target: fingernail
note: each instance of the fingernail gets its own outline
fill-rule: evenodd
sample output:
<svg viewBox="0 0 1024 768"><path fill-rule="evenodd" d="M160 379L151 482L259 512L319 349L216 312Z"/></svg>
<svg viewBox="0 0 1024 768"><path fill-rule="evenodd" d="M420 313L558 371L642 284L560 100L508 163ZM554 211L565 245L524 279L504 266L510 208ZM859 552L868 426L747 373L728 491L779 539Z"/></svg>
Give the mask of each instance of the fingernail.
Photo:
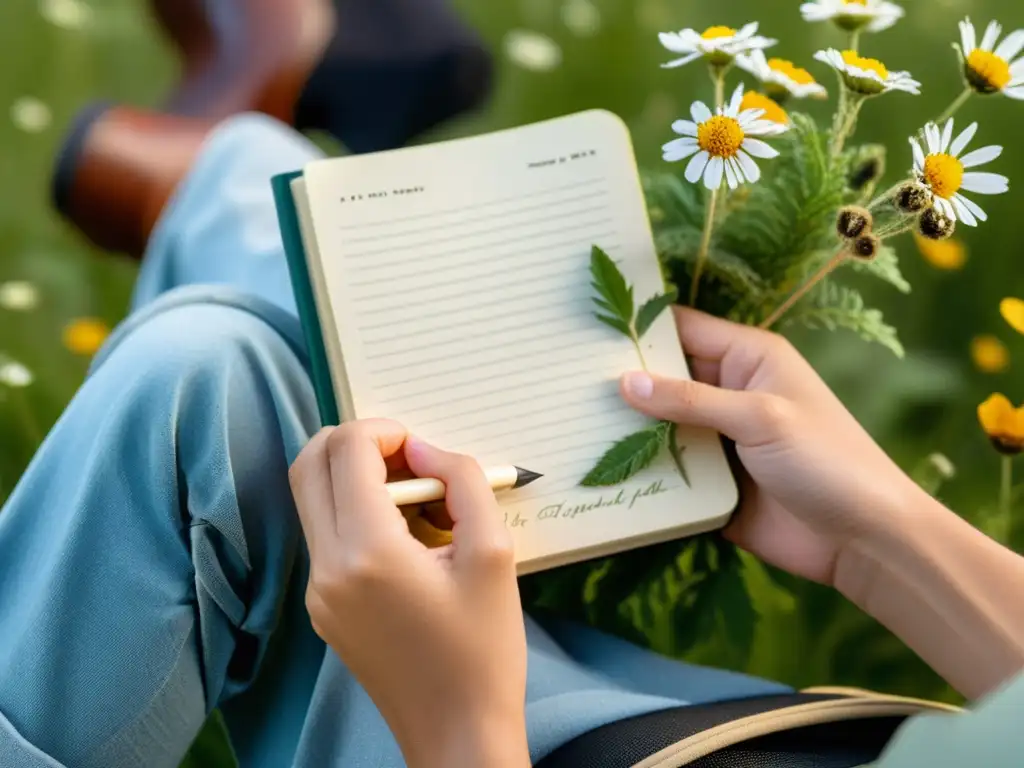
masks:
<svg viewBox="0 0 1024 768"><path fill-rule="evenodd" d="M629 395L640 400L647 400L653 395L654 387L654 382L651 376L645 372L638 372L625 373L624 380L624 386Z"/></svg>
<svg viewBox="0 0 1024 768"><path fill-rule="evenodd" d="M421 452L425 449L427 444L424 441L413 435L408 435L405 440L406 452L418 453Z"/></svg>

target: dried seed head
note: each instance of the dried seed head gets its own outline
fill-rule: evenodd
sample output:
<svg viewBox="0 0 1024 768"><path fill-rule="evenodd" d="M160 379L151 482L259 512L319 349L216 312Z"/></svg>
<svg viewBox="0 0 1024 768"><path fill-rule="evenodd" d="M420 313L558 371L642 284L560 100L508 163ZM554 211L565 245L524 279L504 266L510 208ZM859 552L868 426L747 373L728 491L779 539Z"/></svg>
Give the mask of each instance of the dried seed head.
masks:
<svg viewBox="0 0 1024 768"><path fill-rule="evenodd" d="M925 210L932 202L932 195L928 188L916 181L912 181L900 186L894 198L894 203L899 210L907 214L918 214Z"/></svg>
<svg viewBox="0 0 1024 768"><path fill-rule="evenodd" d="M922 236L931 240L939 241L948 239L955 231L956 225L955 221L949 218L934 208L928 208L921 216L919 220L919 231Z"/></svg>
<svg viewBox="0 0 1024 768"><path fill-rule="evenodd" d="M871 261L876 257L882 241L876 236L870 233L862 236L853 241L850 245L850 252L853 257L862 261Z"/></svg>
<svg viewBox="0 0 1024 768"><path fill-rule="evenodd" d="M873 217L867 209L857 206L848 206L840 209L837 217L836 228L840 237L850 240L854 240L866 233L870 233L873 226Z"/></svg>
<svg viewBox="0 0 1024 768"><path fill-rule="evenodd" d="M852 162L848 182L851 190L858 192L874 187L884 174L886 169L886 150L884 146L878 145L864 145L858 149Z"/></svg>

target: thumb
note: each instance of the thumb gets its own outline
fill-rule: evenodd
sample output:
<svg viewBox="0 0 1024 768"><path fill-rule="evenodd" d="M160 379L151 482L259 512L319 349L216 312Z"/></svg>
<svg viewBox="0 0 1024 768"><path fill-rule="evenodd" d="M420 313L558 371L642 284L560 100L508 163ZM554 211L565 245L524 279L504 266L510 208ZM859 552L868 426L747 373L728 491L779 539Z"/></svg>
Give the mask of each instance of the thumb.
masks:
<svg viewBox="0 0 1024 768"><path fill-rule="evenodd" d="M454 549L453 559L456 565L490 563L501 564L512 568L514 564L512 539L502 517L493 491L482 469L474 458L444 451L411 436L406 442L406 457L410 469L418 476L438 478L446 485L446 504L449 516L454 523L452 534Z"/></svg>
<svg viewBox="0 0 1024 768"><path fill-rule="evenodd" d="M786 402L781 398L765 393L724 389L696 381L668 378L641 372L631 372L624 375L620 382L620 394L631 407L651 417L684 425L715 430L741 445L748 446L760 445L777 439L781 432L781 420L785 418Z"/></svg>

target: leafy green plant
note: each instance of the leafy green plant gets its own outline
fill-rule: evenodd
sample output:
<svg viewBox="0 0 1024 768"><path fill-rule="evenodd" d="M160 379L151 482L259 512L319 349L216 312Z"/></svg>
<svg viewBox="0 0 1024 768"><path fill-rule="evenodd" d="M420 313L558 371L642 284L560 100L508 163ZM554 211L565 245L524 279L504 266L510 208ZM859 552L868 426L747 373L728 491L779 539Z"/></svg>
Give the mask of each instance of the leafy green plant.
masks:
<svg viewBox="0 0 1024 768"><path fill-rule="evenodd" d="M591 262L592 287L597 295L592 299L597 307L596 319L632 340L642 368L647 369L640 341L662 313L675 302L677 294L674 289L650 298L637 311L633 290L616 264L601 248L595 245L592 249ZM586 487L602 487L618 485L650 466L664 447L668 450L682 479L689 485L689 478L682 460L683 449L677 443L677 427L669 422L660 422L624 438L611 447L580 483Z"/></svg>

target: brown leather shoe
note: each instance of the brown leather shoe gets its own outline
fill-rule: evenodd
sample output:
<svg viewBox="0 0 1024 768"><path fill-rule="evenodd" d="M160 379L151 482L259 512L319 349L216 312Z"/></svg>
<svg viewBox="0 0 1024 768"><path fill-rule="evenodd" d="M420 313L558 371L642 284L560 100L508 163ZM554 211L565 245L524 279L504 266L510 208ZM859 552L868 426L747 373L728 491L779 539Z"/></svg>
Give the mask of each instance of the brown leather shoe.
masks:
<svg viewBox="0 0 1024 768"><path fill-rule="evenodd" d="M143 254L150 234L170 196L187 173L214 121L99 104L89 108L80 114L59 155L53 180L53 194L56 207L98 247L139 257Z"/></svg>
<svg viewBox="0 0 1024 768"><path fill-rule="evenodd" d="M101 105L88 108L79 117L59 156L52 186L56 208L99 247L140 256L166 201L188 170L208 131L218 122L237 113L257 110L303 129L321 129L333 134L354 153L394 148L443 121L480 104L489 92L492 66L488 52L442 0L151 0L155 15L182 55L183 77L164 108L168 114Z"/></svg>

